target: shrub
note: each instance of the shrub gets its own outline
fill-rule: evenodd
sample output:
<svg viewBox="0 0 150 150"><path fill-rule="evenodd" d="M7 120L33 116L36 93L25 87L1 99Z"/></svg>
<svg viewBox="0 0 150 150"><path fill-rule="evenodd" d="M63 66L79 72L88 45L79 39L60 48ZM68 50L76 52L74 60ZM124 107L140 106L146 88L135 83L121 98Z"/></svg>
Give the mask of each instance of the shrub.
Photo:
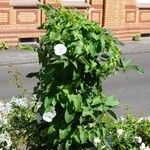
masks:
<svg viewBox="0 0 150 150"><path fill-rule="evenodd" d="M43 104L40 102L36 102L36 97L28 98L13 97L9 102L0 101L0 148L4 150L8 150L13 149L11 150L31 149L35 150L36 149L50 149L49 144L50 137L47 134L47 130L42 130L47 126L45 123L44 116L39 115L38 108ZM105 130L107 138L111 147L106 149L107 145L103 145L101 149L126 150L149 150L150 142L150 120L145 118L138 119L133 116L129 115L125 118L121 118L121 120L115 121L109 123L109 127ZM94 143L100 144L101 142L100 138L95 138ZM93 128L92 125L91 123L90 127ZM53 149L55 148L50 148Z"/></svg>
<svg viewBox="0 0 150 150"><path fill-rule="evenodd" d="M35 97L30 98L20 97L14 97L8 102L4 102L0 101L0 149L6 150L15 149L13 150L27 149L28 145L32 145L33 148L38 142L38 146L40 146L40 142L38 141L41 141L40 135L40 131L38 127L38 124L36 120L37 109L41 106L41 103L39 103L35 102ZM38 133L38 138L37 136Z"/></svg>
<svg viewBox="0 0 150 150"><path fill-rule="evenodd" d="M150 150L150 119L142 118L138 119L132 115L128 115L126 118L122 118L122 119L117 121L111 125L110 126L109 130L112 140L111 138L112 144L112 148L115 150L115 149L119 149L126 150L126 149L131 150L139 150L137 149L144 150Z"/></svg>
<svg viewBox="0 0 150 150"><path fill-rule="evenodd" d="M134 35L133 36L132 40L135 41L140 41L141 37L142 36L138 33L137 33Z"/></svg>
<svg viewBox="0 0 150 150"><path fill-rule="evenodd" d="M85 17L78 12L64 9L63 7L56 9L53 8L49 5L40 5L40 7L45 13L47 17L47 21L40 27L46 31L46 33L42 38L40 42L40 48L38 49L39 61L42 67L37 76L39 80L38 84L35 90L38 100L44 102L39 111L45 121L45 125L42 129L43 131L47 130L47 135L49 139L47 144L48 144L49 149L85 149L91 149L95 148L100 149L107 149L112 148L106 136L106 131L109 125L116 117L112 109L119 104L118 100L113 96L107 96L103 94L102 87L102 81L106 79L106 78L120 70L126 71L128 68L142 71L142 70L132 64L133 61L127 60L123 57L119 48L120 43L110 32L105 29L100 27L97 23L86 20Z"/></svg>
<svg viewBox="0 0 150 150"><path fill-rule="evenodd" d="M7 47L5 42L1 41L0 42L0 50L8 49L8 47Z"/></svg>
<svg viewBox="0 0 150 150"><path fill-rule="evenodd" d="M17 47L18 50L33 51L34 51L34 47L30 45L26 44L18 44Z"/></svg>

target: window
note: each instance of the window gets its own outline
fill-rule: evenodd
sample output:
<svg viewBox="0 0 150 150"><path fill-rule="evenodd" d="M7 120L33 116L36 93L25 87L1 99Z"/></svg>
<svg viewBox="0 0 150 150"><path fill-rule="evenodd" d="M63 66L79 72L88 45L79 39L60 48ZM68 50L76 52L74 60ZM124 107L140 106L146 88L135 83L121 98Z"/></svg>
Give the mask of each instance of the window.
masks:
<svg viewBox="0 0 150 150"><path fill-rule="evenodd" d="M40 2L37 0L11 0L11 5L15 7L31 7L35 6Z"/></svg>
<svg viewBox="0 0 150 150"><path fill-rule="evenodd" d="M150 3L150 0L137 0L137 3Z"/></svg>
<svg viewBox="0 0 150 150"><path fill-rule="evenodd" d="M91 6L84 1L86 0L62 0L62 2L61 2L64 7L73 8L84 8L82 9L87 8L88 8Z"/></svg>
<svg viewBox="0 0 150 150"><path fill-rule="evenodd" d="M137 0L137 7L142 9L143 8L150 8L150 0Z"/></svg>

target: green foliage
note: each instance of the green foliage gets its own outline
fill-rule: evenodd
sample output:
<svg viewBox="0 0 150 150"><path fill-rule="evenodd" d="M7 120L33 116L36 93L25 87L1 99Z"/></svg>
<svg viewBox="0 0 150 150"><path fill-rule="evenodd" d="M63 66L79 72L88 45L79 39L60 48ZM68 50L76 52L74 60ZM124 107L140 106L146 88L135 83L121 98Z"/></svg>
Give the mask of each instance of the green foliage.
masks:
<svg viewBox="0 0 150 150"><path fill-rule="evenodd" d="M5 43L6 42L0 41L0 50L8 49L8 48Z"/></svg>
<svg viewBox="0 0 150 150"><path fill-rule="evenodd" d="M41 103L35 101L35 97L26 98L24 97L14 97L9 100L10 101L6 100L0 101L0 149L7 150L16 150L27 149L31 149L31 147L35 150L38 144L38 148L39 147L47 143L45 142L46 137L44 133L45 132L41 130L37 121L40 119L41 122L42 117L38 118L37 117L37 111Z"/></svg>
<svg viewBox="0 0 150 150"><path fill-rule="evenodd" d="M142 36L138 33L137 32L134 36L133 34L132 40L135 41L140 41L141 37Z"/></svg>
<svg viewBox="0 0 150 150"><path fill-rule="evenodd" d="M110 143L106 136L106 130L111 122L116 119L116 115L113 113L112 108L115 108L119 103L117 99L113 96L104 96L102 89L102 81L106 79L106 78L120 70L126 71L128 68L140 70L137 66L137 68L130 62L124 59L119 48L119 41L108 31L100 27L97 23L86 20L85 17L78 12L71 10L67 10L62 7L57 9L52 8L50 5L40 5L39 7L45 12L47 19L45 23L40 28L46 30L46 33L40 41L40 48L38 49L39 61L42 67L37 76L39 80L38 85L35 89L38 99L44 103L39 110L40 114L50 113L49 118L46 118L47 122L45 127L43 130L47 130L49 138L49 148L61 150L62 149L68 150L69 149L90 149L94 148L99 149L111 149ZM56 110L56 116L54 115Z"/></svg>
<svg viewBox="0 0 150 150"><path fill-rule="evenodd" d="M51 134L54 132L54 124L50 128L48 123L46 124L41 115L38 114L38 109L42 104L41 102L37 102L35 97L28 98L18 97L13 97L7 102L6 100L0 101L0 148L4 150L12 150L29 149L34 150L41 149L43 150L50 149L54 150L56 148L50 145L50 139L53 137L47 135L47 127L48 129L48 133ZM106 150L104 149L115 150L138 150L143 148L139 148L144 144L145 146L145 150L149 150L150 142L150 119L146 118L141 118L139 119L133 116L129 115L125 118L121 118L121 120L117 120L109 122L109 126L107 128L103 128L103 126L96 126L97 122L89 123L86 128L82 128L82 126L78 126L77 130L79 135L76 134L72 135L77 141L81 143L83 149L96 150L94 149ZM59 129L59 133L58 137L61 141L65 141L65 140L73 129L72 130L70 125L68 128ZM95 142L94 143L96 148L89 148L89 143L84 144L87 139L91 139L92 142L93 137ZM106 137L107 141L102 142L102 140L98 138L100 131L106 133ZM70 146L69 142L70 138L66 141L65 148L63 148L60 144L59 149L66 149ZM109 116L105 115L102 120L101 125L106 121L108 122L108 117ZM78 148L76 149L82 148L75 145L73 145L77 147L71 147L71 149ZM96 134L97 138L94 138ZM91 113L86 113L89 114ZM96 128L96 133L95 129Z"/></svg>
<svg viewBox="0 0 150 150"><path fill-rule="evenodd" d="M111 137L112 143L112 147L113 149L130 150L137 150L141 149L140 146L141 146L143 142L145 146L147 148L147 150L150 145L150 120L145 118L142 118L138 119L132 115L129 115L125 118L121 118L123 119L115 122L116 123L111 124L109 130ZM119 134L118 130L122 130L123 131L122 134ZM146 148L142 148L145 149L146 149Z"/></svg>
<svg viewBox="0 0 150 150"><path fill-rule="evenodd" d="M18 44L17 47L18 50L33 51L34 51L34 47L30 45L26 44Z"/></svg>

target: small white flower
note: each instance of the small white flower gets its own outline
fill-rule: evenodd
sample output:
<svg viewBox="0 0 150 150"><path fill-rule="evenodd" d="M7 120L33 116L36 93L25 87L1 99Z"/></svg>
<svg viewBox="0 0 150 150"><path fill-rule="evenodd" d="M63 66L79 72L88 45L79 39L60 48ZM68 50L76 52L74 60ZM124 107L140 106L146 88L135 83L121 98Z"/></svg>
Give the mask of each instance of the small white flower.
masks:
<svg viewBox="0 0 150 150"><path fill-rule="evenodd" d="M145 147L145 143L142 143L140 147L140 150L145 150L146 146Z"/></svg>
<svg viewBox="0 0 150 150"><path fill-rule="evenodd" d="M12 104L8 102L7 102L4 107L3 113L5 114L10 112L12 109Z"/></svg>
<svg viewBox="0 0 150 150"><path fill-rule="evenodd" d="M118 129L117 132L118 136L121 136L124 132L124 130L122 129Z"/></svg>
<svg viewBox="0 0 150 150"><path fill-rule="evenodd" d="M61 44L58 44L54 46L54 53L59 56L60 56L66 53L67 51L67 49L65 45Z"/></svg>
<svg viewBox="0 0 150 150"><path fill-rule="evenodd" d="M17 98L14 97L10 100L12 101L10 102L16 106L20 107L21 106L27 108L28 107L27 98Z"/></svg>
<svg viewBox="0 0 150 150"><path fill-rule="evenodd" d="M138 123L139 123L145 119L141 117L138 121Z"/></svg>
<svg viewBox="0 0 150 150"><path fill-rule="evenodd" d="M150 147L148 146L146 146L145 150L150 150Z"/></svg>
<svg viewBox="0 0 150 150"><path fill-rule="evenodd" d="M0 115L0 126L5 125L7 124L8 120L7 121L7 116L4 116Z"/></svg>
<svg viewBox="0 0 150 150"><path fill-rule="evenodd" d="M6 132L2 133L0 135L0 144L5 143L6 143L5 147L6 149L10 149L10 148L12 144L12 142L10 137L8 133Z"/></svg>
<svg viewBox="0 0 150 150"><path fill-rule="evenodd" d="M120 118L122 122L123 120L124 122L125 118L121 116Z"/></svg>
<svg viewBox="0 0 150 150"><path fill-rule="evenodd" d="M99 138L94 138L93 143L94 141L94 145L97 145L101 142Z"/></svg>
<svg viewBox="0 0 150 150"><path fill-rule="evenodd" d="M38 114L37 112L36 117L37 123L40 124L42 120L42 117L39 112Z"/></svg>
<svg viewBox="0 0 150 150"><path fill-rule="evenodd" d="M53 119L56 115L55 107L54 109L53 107L51 112L45 112L43 115L43 120L45 120L47 122L52 122Z"/></svg>
<svg viewBox="0 0 150 150"><path fill-rule="evenodd" d="M135 139L136 139L138 143L142 143L142 139L139 135L139 137L135 137Z"/></svg>
<svg viewBox="0 0 150 150"><path fill-rule="evenodd" d="M0 109L1 111L1 107L5 106L4 105L4 103L0 102Z"/></svg>

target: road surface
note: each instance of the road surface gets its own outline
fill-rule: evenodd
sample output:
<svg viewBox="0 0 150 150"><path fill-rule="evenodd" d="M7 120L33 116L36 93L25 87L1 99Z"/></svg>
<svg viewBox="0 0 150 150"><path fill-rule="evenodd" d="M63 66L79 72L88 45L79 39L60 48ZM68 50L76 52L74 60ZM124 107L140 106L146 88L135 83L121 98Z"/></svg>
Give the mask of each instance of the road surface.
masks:
<svg viewBox="0 0 150 150"><path fill-rule="evenodd" d="M144 111L145 116L149 116L150 114L150 52L142 52L144 53L139 53L129 54L125 55L129 58L132 58L139 66L143 67L144 71L145 71L144 75L139 74L135 72L127 72L126 74L120 73L121 74L113 77L110 77L108 80L103 82L104 85L103 88L106 94L113 94L120 99L120 106L116 111L119 115L123 115L125 111L124 111L126 106L129 106L131 111L133 111L136 115L140 115L142 111L143 113ZM10 84L10 77L8 74L8 66L3 65L5 66L0 66L0 98L3 99L9 98L13 96L17 96L18 95L18 91L17 90L14 86ZM20 64L15 66L19 71L22 75L25 86L31 93L33 88L36 84L36 79L26 79L25 77L28 73L40 70L38 64L34 63L31 64Z"/></svg>

